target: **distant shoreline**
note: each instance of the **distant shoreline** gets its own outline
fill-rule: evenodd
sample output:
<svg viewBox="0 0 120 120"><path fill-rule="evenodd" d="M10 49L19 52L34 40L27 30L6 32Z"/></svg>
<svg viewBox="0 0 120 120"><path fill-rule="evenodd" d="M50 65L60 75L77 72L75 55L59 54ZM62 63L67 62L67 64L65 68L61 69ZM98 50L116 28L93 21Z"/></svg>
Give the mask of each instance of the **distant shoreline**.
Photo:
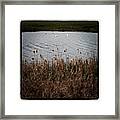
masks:
<svg viewBox="0 0 120 120"><path fill-rule="evenodd" d="M74 31L85 32L89 32L98 33L99 31L99 22L97 21L32 21L28 20L30 21L21 21L20 25L21 27L21 32L28 32L43 31Z"/></svg>

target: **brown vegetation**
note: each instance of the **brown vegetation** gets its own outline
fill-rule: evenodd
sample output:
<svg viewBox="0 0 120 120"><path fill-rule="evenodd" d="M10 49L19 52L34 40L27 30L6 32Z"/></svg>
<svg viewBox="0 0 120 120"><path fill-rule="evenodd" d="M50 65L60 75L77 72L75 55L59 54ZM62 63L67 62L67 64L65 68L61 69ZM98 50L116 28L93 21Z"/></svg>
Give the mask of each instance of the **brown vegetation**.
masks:
<svg viewBox="0 0 120 120"><path fill-rule="evenodd" d="M57 59L52 59L52 61L51 63L47 60L44 59L40 61L36 61L34 60L33 62L29 63L25 61L22 61L21 70L22 70L21 73L22 76L21 81L21 98L24 99L97 99L99 95L98 94L98 64L96 60L97 59L92 59L92 58L88 60L84 60L75 58L71 60L66 60L66 62L61 58L55 58Z"/></svg>

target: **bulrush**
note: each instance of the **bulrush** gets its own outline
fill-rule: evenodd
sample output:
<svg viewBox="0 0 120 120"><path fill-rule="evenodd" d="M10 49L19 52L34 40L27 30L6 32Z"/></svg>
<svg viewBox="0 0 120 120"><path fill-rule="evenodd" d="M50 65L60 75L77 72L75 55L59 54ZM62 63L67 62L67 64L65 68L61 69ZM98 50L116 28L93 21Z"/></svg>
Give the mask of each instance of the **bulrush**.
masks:
<svg viewBox="0 0 120 120"><path fill-rule="evenodd" d="M64 52L67 52L67 49L64 49Z"/></svg>
<svg viewBox="0 0 120 120"><path fill-rule="evenodd" d="M62 53L64 54L65 53L66 55L64 60L61 54L61 56L55 53L54 49L52 49L53 55L54 57L49 58L49 60L45 58L42 54L38 54L38 50L37 49L33 50L34 55L31 59L32 62L27 62L27 60L23 61L22 64L22 73L21 92L21 97L25 99L97 99L98 97L98 63L96 59L92 58L84 60L78 57L79 56L70 57L66 54L68 50L64 49ZM39 55L40 59L39 62L36 62L36 55ZM79 49L77 49L78 53L82 54ZM39 59L37 56L37 60Z"/></svg>
<svg viewBox="0 0 120 120"><path fill-rule="evenodd" d="M76 99L97 99L98 97L98 69L97 62L96 60L91 58L90 60L83 60L78 58L74 58L65 62L63 58L55 59L52 58L52 64L46 59L39 61L39 63L36 63L33 58L30 59L34 62L31 63L27 62L22 64L22 75L21 94L22 98L29 99ZM43 58L43 57L40 53L40 57Z"/></svg>
<svg viewBox="0 0 120 120"><path fill-rule="evenodd" d="M35 53L35 50L33 50L33 53Z"/></svg>
<svg viewBox="0 0 120 120"><path fill-rule="evenodd" d="M35 58L31 58L33 62L34 59Z"/></svg>

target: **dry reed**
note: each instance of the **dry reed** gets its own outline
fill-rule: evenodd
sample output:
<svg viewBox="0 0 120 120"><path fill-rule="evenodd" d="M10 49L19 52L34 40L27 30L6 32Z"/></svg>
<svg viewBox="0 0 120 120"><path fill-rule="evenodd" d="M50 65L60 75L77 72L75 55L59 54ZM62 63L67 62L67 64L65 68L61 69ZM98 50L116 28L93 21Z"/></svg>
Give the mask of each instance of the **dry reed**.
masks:
<svg viewBox="0 0 120 120"><path fill-rule="evenodd" d="M22 75L21 82L21 98L26 99L98 99L99 94L98 93L98 64L96 60L92 58L88 60L84 60L76 58L75 58L71 60L66 60L66 62L61 58L55 58L57 59L52 59L52 60L51 64L48 60L45 59L40 61L34 61L30 63L26 62L27 61L22 61L22 65L21 66L22 70L21 75Z"/></svg>

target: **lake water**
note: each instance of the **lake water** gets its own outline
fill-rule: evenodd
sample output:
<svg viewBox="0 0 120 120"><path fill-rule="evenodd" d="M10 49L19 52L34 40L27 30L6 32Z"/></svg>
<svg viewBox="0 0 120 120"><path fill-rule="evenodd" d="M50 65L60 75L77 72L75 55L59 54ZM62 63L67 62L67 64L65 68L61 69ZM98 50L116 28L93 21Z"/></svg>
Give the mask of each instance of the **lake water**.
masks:
<svg viewBox="0 0 120 120"><path fill-rule="evenodd" d="M65 61L66 59L66 57L73 58L78 57L84 59L92 58L94 57L98 58L98 33L84 32L66 32L48 31L41 31L39 32L22 32L22 59L25 59L30 62L32 58L39 60L44 58L50 60L55 56L60 57L62 57ZM37 53L32 52L37 49Z"/></svg>

